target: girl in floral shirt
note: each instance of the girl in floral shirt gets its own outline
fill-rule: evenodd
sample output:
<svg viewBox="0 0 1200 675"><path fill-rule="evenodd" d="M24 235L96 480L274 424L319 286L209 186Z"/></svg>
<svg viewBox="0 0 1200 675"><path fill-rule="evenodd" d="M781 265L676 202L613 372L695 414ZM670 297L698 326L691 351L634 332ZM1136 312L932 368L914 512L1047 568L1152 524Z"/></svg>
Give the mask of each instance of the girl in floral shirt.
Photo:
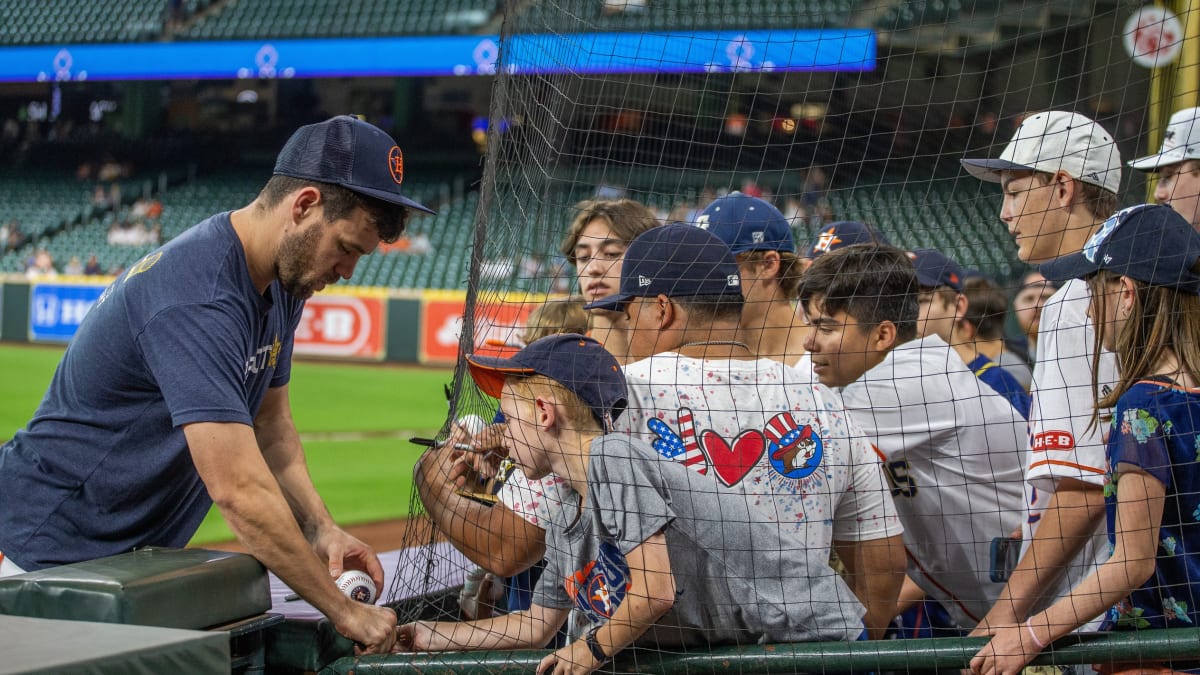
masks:
<svg viewBox="0 0 1200 675"><path fill-rule="evenodd" d="M1091 293L1091 310L1098 344L1117 355L1121 375L1114 390L1096 388L1096 410L1114 409L1112 420L1095 420L1107 426L1107 479L1104 490L1111 556L1096 572L1046 610L1030 617L1023 625L1003 627L971 662L971 670L982 675L1013 675L1054 640L1065 635L1098 614L1107 612L1102 629L1119 630L1197 626L1200 621L1200 310L1200 234L1166 206L1139 205L1119 212L1103 224L1081 252L1045 263L1040 270L1049 279L1087 278ZM1164 671L1196 664L1102 663L1093 667L1103 673Z"/></svg>

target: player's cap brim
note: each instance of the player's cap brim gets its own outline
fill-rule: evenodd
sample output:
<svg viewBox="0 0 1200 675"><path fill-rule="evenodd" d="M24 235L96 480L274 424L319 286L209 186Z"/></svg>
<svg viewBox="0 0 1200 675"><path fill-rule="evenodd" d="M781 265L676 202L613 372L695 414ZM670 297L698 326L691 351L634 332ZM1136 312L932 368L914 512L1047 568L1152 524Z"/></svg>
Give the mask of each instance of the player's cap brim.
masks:
<svg viewBox="0 0 1200 675"><path fill-rule="evenodd" d="M1181 146L1167 151L1129 161L1128 166L1137 170L1148 172L1156 171L1162 167L1183 162L1190 158L1186 156L1185 148ZM1191 159L1197 159L1196 156Z"/></svg>
<svg viewBox="0 0 1200 675"><path fill-rule="evenodd" d="M1001 179L1000 172L1005 170L1026 171L1033 171L1032 167L1001 159L961 159L960 162L970 175L978 179L988 182L999 183Z"/></svg>
<svg viewBox="0 0 1200 675"><path fill-rule="evenodd" d="M537 373L534 369L520 365L510 358L482 356L473 354L467 357L470 374L482 392L499 400L506 378L511 375L532 375Z"/></svg>
<svg viewBox="0 0 1200 675"><path fill-rule="evenodd" d="M1045 262L1039 266L1039 271L1047 280L1055 282L1063 282L1068 280L1085 278L1099 271L1100 267L1091 261L1080 251Z"/></svg>
<svg viewBox="0 0 1200 675"><path fill-rule="evenodd" d="M585 305L583 309L588 310L622 311L625 306L633 299L633 296L617 293L619 294L610 295Z"/></svg>
<svg viewBox="0 0 1200 675"><path fill-rule="evenodd" d="M342 185L349 190L390 203L404 206L429 214L436 215L435 211L415 201L393 192L373 188L347 184Z"/></svg>

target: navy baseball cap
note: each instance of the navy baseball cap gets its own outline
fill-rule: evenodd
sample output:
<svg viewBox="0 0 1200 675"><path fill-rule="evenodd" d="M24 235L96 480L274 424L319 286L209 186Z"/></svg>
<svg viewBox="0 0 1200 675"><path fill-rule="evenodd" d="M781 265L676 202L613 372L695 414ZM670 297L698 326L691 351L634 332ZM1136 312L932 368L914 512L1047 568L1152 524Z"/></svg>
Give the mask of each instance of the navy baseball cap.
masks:
<svg viewBox="0 0 1200 675"><path fill-rule="evenodd" d="M935 249L929 248L918 248L908 253L915 267L919 285L924 288L948 287L957 292L962 292L966 275L962 267L956 262Z"/></svg>
<svg viewBox="0 0 1200 675"><path fill-rule="evenodd" d="M859 221L836 221L824 227L815 237L805 252L805 257L813 259L831 251L851 245L869 243L890 245L890 241L877 229L873 226Z"/></svg>
<svg viewBox="0 0 1200 675"><path fill-rule="evenodd" d="M436 212L400 194L403 179L403 155L398 145L387 133L368 123L348 115L341 115L322 122L304 126L294 132L278 155L273 174L337 185L366 196L432 214Z"/></svg>
<svg viewBox="0 0 1200 675"><path fill-rule="evenodd" d="M795 246L788 220L776 207L762 199L736 191L712 201L701 213L696 220L697 226L708 231L727 244L734 254L757 250L795 252Z"/></svg>
<svg viewBox="0 0 1200 675"><path fill-rule="evenodd" d="M1087 242L1082 251L1048 261L1040 266L1041 273L1048 279L1056 281L1087 277L1101 270L1105 270L1153 285L1170 287L1181 291L1200 295L1200 275L1197 264L1200 259L1200 236L1184 218L1168 206L1143 204L1124 209L1111 216Z"/></svg>
<svg viewBox="0 0 1200 675"><path fill-rule="evenodd" d="M741 297L741 286L737 264L730 248L713 234L691 224L674 223L648 230L635 238L626 249L622 266L619 292L586 305L584 309L620 310L634 298L664 295L671 297L720 296L725 295Z"/></svg>
<svg viewBox="0 0 1200 675"><path fill-rule="evenodd" d="M499 399L506 378L513 375L524 376L539 374L554 380L576 395L588 405L603 430L610 431L614 422L627 407L627 386L624 374L616 358L594 339L578 334L557 334L544 337L531 343L510 357L483 356L476 354L468 355L467 360L472 378L485 394Z"/></svg>

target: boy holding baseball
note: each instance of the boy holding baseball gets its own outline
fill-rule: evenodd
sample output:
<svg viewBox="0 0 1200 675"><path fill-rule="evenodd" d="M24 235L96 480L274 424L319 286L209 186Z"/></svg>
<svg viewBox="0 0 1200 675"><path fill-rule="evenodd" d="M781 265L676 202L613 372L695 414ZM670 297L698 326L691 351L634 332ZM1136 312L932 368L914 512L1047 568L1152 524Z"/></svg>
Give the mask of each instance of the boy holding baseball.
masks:
<svg viewBox="0 0 1200 675"><path fill-rule="evenodd" d="M565 478L582 498L572 523L547 529L547 566L535 590L530 610L473 622L415 622L398 628L398 648L417 651L532 648L544 645L575 607L592 623L585 637L545 657L537 672L591 672L631 645L660 648L772 642L855 640L863 635L862 607L825 559L809 551L804 541L740 499L725 499L713 480L661 458L646 442L605 432L626 407L626 382L617 360L592 338L568 334L543 337L510 358L468 357L472 376L483 391L500 399L511 457L532 480L553 473Z"/></svg>

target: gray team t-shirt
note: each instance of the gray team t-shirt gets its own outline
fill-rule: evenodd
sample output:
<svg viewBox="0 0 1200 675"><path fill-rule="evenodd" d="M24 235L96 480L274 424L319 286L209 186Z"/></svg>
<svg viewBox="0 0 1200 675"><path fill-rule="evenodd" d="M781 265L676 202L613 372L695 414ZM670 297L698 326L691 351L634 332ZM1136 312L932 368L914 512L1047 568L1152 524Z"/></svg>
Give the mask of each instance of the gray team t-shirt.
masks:
<svg viewBox="0 0 1200 675"><path fill-rule="evenodd" d="M801 538L751 507L743 497L718 484L714 478L690 471L679 463L663 459L646 443L620 435L607 435L592 442L587 478L588 492L579 518L567 529L552 527L547 530L547 566L534 591L533 603L550 608L577 608L595 625L606 622L624 599L630 576L624 556L658 532L664 530L676 588L674 607L635 643L643 647L668 647L710 644L854 640L862 636L864 608L824 558L809 550Z"/></svg>

